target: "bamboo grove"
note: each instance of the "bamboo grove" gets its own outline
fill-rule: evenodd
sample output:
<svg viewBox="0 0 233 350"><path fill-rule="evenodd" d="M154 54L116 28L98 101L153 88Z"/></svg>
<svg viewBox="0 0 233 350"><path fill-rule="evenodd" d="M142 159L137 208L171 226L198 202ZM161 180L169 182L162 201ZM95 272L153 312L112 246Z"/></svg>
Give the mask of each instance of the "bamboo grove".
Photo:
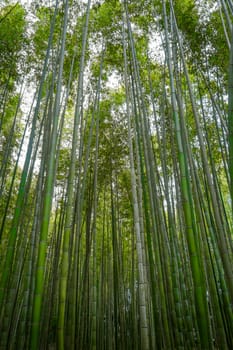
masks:
<svg viewBox="0 0 233 350"><path fill-rule="evenodd" d="M233 0L100 0L51 0L47 1L3 1L0 7L0 261L0 349L97 349L101 350L198 349L233 349L233 50Z"/></svg>

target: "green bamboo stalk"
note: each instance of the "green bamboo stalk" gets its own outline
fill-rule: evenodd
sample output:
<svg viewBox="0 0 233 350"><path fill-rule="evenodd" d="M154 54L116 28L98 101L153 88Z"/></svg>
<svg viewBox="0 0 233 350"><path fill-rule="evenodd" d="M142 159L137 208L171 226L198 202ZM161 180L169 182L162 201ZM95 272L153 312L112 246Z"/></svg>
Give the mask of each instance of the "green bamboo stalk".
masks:
<svg viewBox="0 0 233 350"><path fill-rule="evenodd" d="M60 100L64 60L65 48L65 41L67 28L68 12L68 1L66 1L61 44L59 65L58 80L53 112L53 126L51 136L51 147L48 161L49 161L47 174L45 186L44 203L42 215L42 222L40 236L40 241L38 249L38 256L35 283L35 289L32 320L31 341L31 349L37 349L39 341L40 327L41 312L44 289L45 275L45 268L47 245L50 215L54 186L54 173L56 165L56 156L55 158L57 143L57 132L60 108Z"/></svg>
<svg viewBox="0 0 233 350"><path fill-rule="evenodd" d="M230 186L231 202L233 203L233 30L232 28L231 37L231 46L230 53L229 72L228 93L228 134L229 154L229 168L230 182ZM233 204L232 205L233 208Z"/></svg>
<svg viewBox="0 0 233 350"><path fill-rule="evenodd" d="M187 162L183 147L180 123L177 107L174 83L170 47L168 33L168 27L165 1L163 1L163 12L165 27L166 49L167 59L171 90L171 97L177 142L179 154L179 165L181 176L181 187L185 219L187 234L187 239L191 266L194 286L194 291L197 315L197 319L202 349L208 349L210 345L208 310L207 312L206 294L204 282L204 278L201 271L200 256L198 249L196 229L192 212L193 208L192 207L189 188L190 188L189 179L187 172Z"/></svg>
<svg viewBox="0 0 233 350"><path fill-rule="evenodd" d="M77 141L80 116L82 100L83 88L83 81L84 67L85 55L87 40L88 27L90 8L91 1L89 0L87 5L85 25L84 28L82 42L82 52L80 60L80 66L78 87L76 105L75 110L74 123L73 136L71 156L69 174L67 194L67 209L65 223L65 227L63 243L63 250L61 266L60 293L60 304L59 308L58 321L58 349L64 349L64 333L65 311L66 304L67 286L67 281L69 266L69 245L71 232L71 228L73 213L73 202L74 196L73 192L76 164L76 157Z"/></svg>
<svg viewBox="0 0 233 350"><path fill-rule="evenodd" d="M3 303L7 285L11 271L11 267L12 263L17 236L17 232L19 223L21 216L21 211L23 204L25 193L26 182L32 153L32 148L34 141L37 121L39 113L39 109L41 101L43 85L44 84L51 47L54 29L55 20L57 11L57 6L56 6L54 14L51 25L50 32L46 54L42 73L40 83L37 100L32 123L30 136L24 165L21 177L18 194L15 207L14 215L11 228L9 235L9 239L7 251L6 256L4 263L3 273L1 278L0 299L0 309Z"/></svg>

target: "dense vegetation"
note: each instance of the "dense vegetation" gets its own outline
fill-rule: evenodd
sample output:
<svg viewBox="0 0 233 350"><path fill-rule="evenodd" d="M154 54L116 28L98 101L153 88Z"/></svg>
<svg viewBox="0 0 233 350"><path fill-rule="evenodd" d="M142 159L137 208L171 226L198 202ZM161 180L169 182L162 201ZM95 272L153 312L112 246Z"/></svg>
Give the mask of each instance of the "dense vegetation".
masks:
<svg viewBox="0 0 233 350"><path fill-rule="evenodd" d="M0 339L0 349L97 349L101 350L198 349L233 349L233 74L233 37L232 32L233 0L82 0L18 1L4 0L0 6Z"/></svg>

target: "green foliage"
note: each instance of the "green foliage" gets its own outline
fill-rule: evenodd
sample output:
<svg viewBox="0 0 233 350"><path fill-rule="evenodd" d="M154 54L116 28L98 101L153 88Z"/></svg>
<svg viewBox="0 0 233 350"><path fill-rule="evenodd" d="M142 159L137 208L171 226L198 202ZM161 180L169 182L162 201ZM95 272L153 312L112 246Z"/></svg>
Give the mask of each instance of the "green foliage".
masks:
<svg viewBox="0 0 233 350"><path fill-rule="evenodd" d="M205 36L203 32L203 23L201 23L199 13L198 15L198 10L197 6L193 0L189 0L181 1L176 0L174 3L174 9L176 16L177 24L179 29L183 35L185 40L185 43L191 51L192 58L197 57L195 58L200 58L203 49L207 43L205 39Z"/></svg>
<svg viewBox="0 0 233 350"><path fill-rule="evenodd" d="M26 13L23 7L18 3L15 5L8 5L0 9L0 89L7 85L8 90L12 90L14 85L14 81L18 78L22 71L23 62L19 60L23 58L23 51L22 51L27 43L27 40L25 35L26 25L25 15Z"/></svg>
<svg viewBox="0 0 233 350"><path fill-rule="evenodd" d="M127 145L127 130L125 127L125 116L123 112L125 105L124 91L110 92L110 91L106 93L106 97L100 102L99 115L99 155L98 159L99 175L100 186L104 185L102 181L109 183L111 180L111 172L113 171L119 173L125 168L125 158L128 154ZM88 114L88 122L86 126L85 141L88 137L88 131L90 127L92 112L92 107ZM91 159L91 163L93 164L96 150L95 149L95 130L92 139L92 148L93 150Z"/></svg>
<svg viewBox="0 0 233 350"><path fill-rule="evenodd" d="M51 23L53 15L54 9L50 7L38 7L36 14L37 19L34 24L34 30L35 32L33 36L34 52L33 58L35 61L35 63L40 63L44 58L47 47L50 28ZM56 18L54 34L53 39L53 43L54 49L57 49L59 44L59 39L61 27L62 13L60 9Z"/></svg>
<svg viewBox="0 0 233 350"><path fill-rule="evenodd" d="M140 1L134 0L128 4L128 9L130 16L130 20L135 24L142 30L144 31L144 34L148 32L150 24L154 21L152 10L153 9L153 5L150 0L144 0Z"/></svg>
<svg viewBox="0 0 233 350"><path fill-rule="evenodd" d="M228 73L229 55L229 51L224 33L224 31L219 13L219 10L215 10L211 15L209 20L205 31L205 35L211 45L211 49L209 55L208 64L213 67L218 67L222 74L227 75Z"/></svg>
<svg viewBox="0 0 233 350"><path fill-rule="evenodd" d="M1 129L0 152L0 160L2 161L7 148L10 147L10 152L8 156L12 154L13 149L17 149L19 139L21 135L21 131L22 125L20 122L21 111L19 109L15 125L13 124L14 122L15 117L18 103L19 103L19 95L14 95L9 98L5 107L4 112L2 112L3 117L2 118ZM10 142L10 146L9 146L9 142ZM10 159L9 157L8 162Z"/></svg>
<svg viewBox="0 0 233 350"><path fill-rule="evenodd" d="M97 4L93 6L91 13L91 18L92 22L93 30L96 33L101 33L106 39L110 41L114 38L116 41L116 36L120 35L119 30L119 25L121 22L121 6L119 1L111 0L106 0L108 1L104 1L101 5Z"/></svg>

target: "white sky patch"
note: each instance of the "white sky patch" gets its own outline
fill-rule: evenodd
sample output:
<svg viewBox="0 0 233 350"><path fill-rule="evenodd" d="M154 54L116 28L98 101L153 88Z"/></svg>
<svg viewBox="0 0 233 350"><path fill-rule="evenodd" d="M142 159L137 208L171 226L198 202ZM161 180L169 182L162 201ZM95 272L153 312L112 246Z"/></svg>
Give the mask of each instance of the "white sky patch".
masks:
<svg viewBox="0 0 233 350"><path fill-rule="evenodd" d="M26 88L25 92L24 92L20 108L22 112L22 123L24 124L24 128L26 126L27 120L29 117L30 109L32 108L33 100L36 88L34 84L28 84ZM29 141L30 131L28 127L27 129L23 145L19 160L19 163L20 167L23 167L27 150ZM33 108L32 110L32 115L33 113ZM30 122L29 125L30 127Z"/></svg>
<svg viewBox="0 0 233 350"><path fill-rule="evenodd" d="M56 2L56 0L38 0L37 2L39 6L54 6ZM20 0L19 2L26 7L30 7L32 4L36 4L35 0ZM104 3L104 0L92 0L91 3L91 7L97 3L101 3L100 4ZM79 2L84 5L88 3L88 0L80 0ZM10 2L14 3L17 1L12 1Z"/></svg>
<svg viewBox="0 0 233 350"><path fill-rule="evenodd" d="M121 85L121 80L119 74L116 70L113 70L108 76L108 81L107 79L106 87L109 89L118 90Z"/></svg>
<svg viewBox="0 0 233 350"><path fill-rule="evenodd" d="M154 30L151 34L150 32L149 41L149 55L151 60L160 64L163 64L165 59L165 53L164 51L163 44L161 35L162 34L155 31Z"/></svg>

